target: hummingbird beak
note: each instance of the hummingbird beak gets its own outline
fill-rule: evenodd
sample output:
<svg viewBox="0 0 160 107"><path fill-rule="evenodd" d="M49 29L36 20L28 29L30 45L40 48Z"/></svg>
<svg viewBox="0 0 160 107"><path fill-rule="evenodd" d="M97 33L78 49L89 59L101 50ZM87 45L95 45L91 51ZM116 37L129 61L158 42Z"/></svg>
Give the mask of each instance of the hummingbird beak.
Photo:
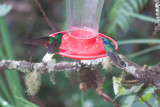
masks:
<svg viewBox="0 0 160 107"><path fill-rule="evenodd" d="M64 33L64 35L70 33L72 31L67 31L69 32Z"/></svg>
<svg viewBox="0 0 160 107"><path fill-rule="evenodd" d="M94 37L100 39L102 40L102 37Z"/></svg>

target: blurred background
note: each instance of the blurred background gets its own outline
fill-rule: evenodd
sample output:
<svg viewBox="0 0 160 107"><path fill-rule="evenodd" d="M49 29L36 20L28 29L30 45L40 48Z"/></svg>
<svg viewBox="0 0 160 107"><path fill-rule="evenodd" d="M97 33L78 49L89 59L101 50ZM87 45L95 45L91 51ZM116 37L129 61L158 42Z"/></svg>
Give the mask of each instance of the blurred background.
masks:
<svg viewBox="0 0 160 107"><path fill-rule="evenodd" d="M159 39L160 35L152 36L152 35L156 21L155 16L155 5L154 0L135 0L132 5L132 0L121 0L122 2L118 3L117 0L105 0L100 21L99 32L111 37L119 43L119 48L118 52L126 56L131 60L135 62L140 65L146 64L153 66L160 60L160 47L154 39ZM1 59L8 59L23 60L35 62L41 62L42 58L47 51L46 47L33 46L24 44L25 41L35 37L47 36L54 33L46 22L34 0L0 0L0 3L3 3L12 5L12 11L4 17L0 19L1 27L1 32L8 32L6 33L0 33L0 47ZM9 71L4 72L0 72L0 101L6 100L9 104L18 105L15 107L22 107L18 102L13 96L15 95L23 98L27 98L28 100L41 107L81 107L81 92L79 89L79 83L75 83L76 80L72 78L66 78L65 74L64 72L56 73L55 77L56 85L53 85L50 81L48 74L43 74L41 79L42 85L39 92L34 96L31 97L27 95L25 91L26 89L24 83L24 74L19 72L17 73L14 71L12 75ZM39 0L49 19L57 31L62 31L66 30L66 0ZM98 96L92 89L88 89L84 98L84 103L85 107L112 107L112 105L109 101L105 102L102 97ZM103 85L103 91L111 97L114 98L115 96L113 91L112 80L112 76L118 76L122 73L117 68L113 68L113 70L109 72L102 70L101 72L105 77L106 79ZM62 61L72 61L72 59L67 58L63 58L59 55L55 55L57 62ZM142 107L142 106L146 107L145 104L138 103L138 106ZM133 39L135 41L128 41ZM17 82L13 82L14 79ZM16 104L13 102L17 102ZM136 105L136 101L134 104ZM2 36L7 35L4 37ZM144 43L142 42L147 41Z"/></svg>

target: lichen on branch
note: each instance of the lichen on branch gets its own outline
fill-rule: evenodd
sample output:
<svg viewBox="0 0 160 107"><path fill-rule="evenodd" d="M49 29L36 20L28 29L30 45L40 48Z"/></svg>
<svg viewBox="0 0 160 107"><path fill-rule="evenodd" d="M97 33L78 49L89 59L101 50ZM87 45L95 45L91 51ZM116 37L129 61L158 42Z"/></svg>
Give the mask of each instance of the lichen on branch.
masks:
<svg viewBox="0 0 160 107"><path fill-rule="evenodd" d="M99 58L101 59L87 60L83 60L76 62L67 62L53 63L52 65L52 62L46 63L42 62L38 63L31 63L26 61L22 61L4 60L0 61L0 71L7 70L16 70L27 73L31 71L36 71L40 73L41 74L48 72L50 73L57 72L66 71L64 72L70 71L68 72L77 71L83 71L82 67L87 70L93 71L99 67L100 67L100 64L104 64L102 65L105 66L107 65L103 62L107 62L108 64L108 61L103 61L107 59L105 58ZM126 67L120 68L119 67L117 68L122 69L134 76L136 78L143 83L149 86L156 86L158 94L159 94L160 97L160 61L155 67L145 66L141 66L131 61L124 56L119 54L120 58L123 60L126 65ZM103 79L99 81L96 81L97 83L97 85L102 84L102 83L104 80ZM95 89L99 86L94 86L94 83L93 85ZM94 76L99 78L98 74ZM86 81L81 81L84 82L85 82L86 85ZM84 74L83 72L82 76ZM109 60L108 58L107 60ZM98 78L96 79L98 80Z"/></svg>

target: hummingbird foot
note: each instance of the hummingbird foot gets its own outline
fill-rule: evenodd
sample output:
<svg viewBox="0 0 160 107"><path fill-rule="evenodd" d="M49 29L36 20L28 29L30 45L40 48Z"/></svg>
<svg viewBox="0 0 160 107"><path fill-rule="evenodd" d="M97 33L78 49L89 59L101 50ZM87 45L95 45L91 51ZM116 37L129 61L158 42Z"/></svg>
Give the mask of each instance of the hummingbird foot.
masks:
<svg viewBox="0 0 160 107"><path fill-rule="evenodd" d="M49 53L47 52L42 59L42 62L46 63L50 62L55 53Z"/></svg>

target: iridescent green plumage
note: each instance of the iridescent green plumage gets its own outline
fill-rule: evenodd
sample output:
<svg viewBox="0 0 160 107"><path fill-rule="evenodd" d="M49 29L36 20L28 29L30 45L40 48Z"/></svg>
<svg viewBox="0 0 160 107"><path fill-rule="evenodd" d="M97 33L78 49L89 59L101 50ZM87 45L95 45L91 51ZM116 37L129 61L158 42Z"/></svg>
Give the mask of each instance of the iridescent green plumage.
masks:
<svg viewBox="0 0 160 107"><path fill-rule="evenodd" d="M103 37L102 38L103 44L104 50L105 50L107 54L111 59L114 63L116 65L122 68L123 67L127 66L126 65L121 59L116 51L113 47L108 39L109 38Z"/></svg>
<svg viewBox="0 0 160 107"><path fill-rule="evenodd" d="M39 45L48 47L48 53L52 53L60 51L59 50L59 48L61 44L61 42L62 36L65 34L59 33L58 33L54 36L56 37L47 36L49 37L44 37L36 38L29 40L25 42L26 44Z"/></svg>

